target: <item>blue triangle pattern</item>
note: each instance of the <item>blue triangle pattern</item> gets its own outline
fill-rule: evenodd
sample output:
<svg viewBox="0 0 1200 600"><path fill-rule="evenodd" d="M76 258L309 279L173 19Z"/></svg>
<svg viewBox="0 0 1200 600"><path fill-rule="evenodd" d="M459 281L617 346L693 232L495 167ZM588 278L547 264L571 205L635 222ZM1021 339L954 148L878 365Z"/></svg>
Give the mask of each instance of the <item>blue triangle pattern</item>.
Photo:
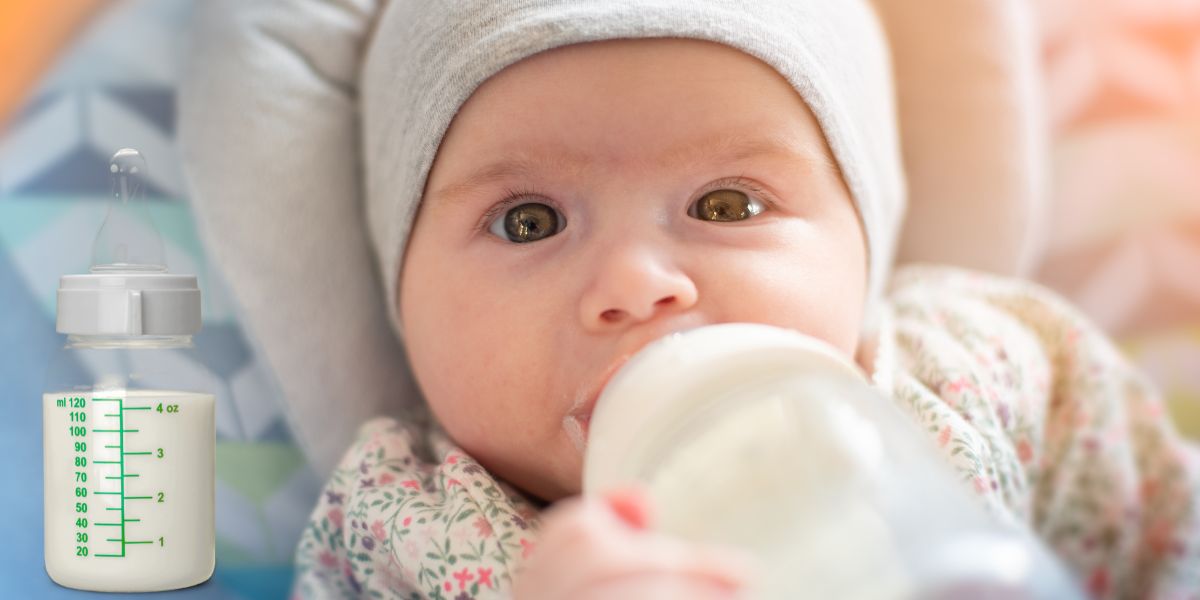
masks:
<svg viewBox="0 0 1200 600"><path fill-rule="evenodd" d="M251 358L250 351L239 326L232 324L220 324L210 325L206 324L194 338L197 351L205 360L205 367L227 381L237 372L249 364Z"/></svg>
<svg viewBox="0 0 1200 600"><path fill-rule="evenodd" d="M51 166L13 190L13 194L27 197L72 195L105 202L112 186L108 176L109 156L90 146L83 145L77 147L54 162ZM143 185L143 194L147 200L168 200L173 198L148 180Z"/></svg>
<svg viewBox="0 0 1200 600"><path fill-rule="evenodd" d="M105 94L124 105L134 112L142 119L158 128L169 137L173 137L175 129L175 95L172 89L154 86L109 86L102 89Z"/></svg>

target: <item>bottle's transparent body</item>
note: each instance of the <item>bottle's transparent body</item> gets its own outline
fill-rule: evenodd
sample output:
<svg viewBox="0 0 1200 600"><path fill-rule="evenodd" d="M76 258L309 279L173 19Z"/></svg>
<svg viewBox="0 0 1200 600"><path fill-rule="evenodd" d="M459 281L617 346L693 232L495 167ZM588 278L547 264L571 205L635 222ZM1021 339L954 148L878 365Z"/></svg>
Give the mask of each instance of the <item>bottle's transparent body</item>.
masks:
<svg viewBox="0 0 1200 600"><path fill-rule="evenodd" d="M585 490L596 491L630 482L642 483L655 504L657 529L682 538L743 548L756 557L763 569L754 583L754 598L851 598L862 600L917 598L1082 598L1059 564L1024 526L992 516L966 490L924 433L891 401L866 382L859 369L823 343L790 331L749 324L729 324L700 328L662 340L633 357L605 389L592 420L585 467Z"/></svg>
<svg viewBox="0 0 1200 600"><path fill-rule="evenodd" d="M48 370L43 396L45 569L54 581L68 587L98 591L159 591L191 586L209 579L215 566L214 491L214 397L201 381L188 382L188 373L194 373L195 356L191 335L137 336L71 335Z"/></svg>

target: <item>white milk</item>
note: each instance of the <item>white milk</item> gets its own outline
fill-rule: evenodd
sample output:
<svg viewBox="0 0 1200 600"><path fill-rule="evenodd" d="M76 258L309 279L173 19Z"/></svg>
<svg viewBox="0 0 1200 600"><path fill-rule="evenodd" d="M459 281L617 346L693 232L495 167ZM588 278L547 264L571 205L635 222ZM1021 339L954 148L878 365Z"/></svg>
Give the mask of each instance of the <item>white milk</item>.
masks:
<svg viewBox="0 0 1200 600"><path fill-rule="evenodd" d="M159 591L191 586L209 579L215 566L214 495L214 397L210 394L155 390L121 390L113 394L65 392L43 395L44 461L45 565L51 579L63 586L98 591Z"/></svg>

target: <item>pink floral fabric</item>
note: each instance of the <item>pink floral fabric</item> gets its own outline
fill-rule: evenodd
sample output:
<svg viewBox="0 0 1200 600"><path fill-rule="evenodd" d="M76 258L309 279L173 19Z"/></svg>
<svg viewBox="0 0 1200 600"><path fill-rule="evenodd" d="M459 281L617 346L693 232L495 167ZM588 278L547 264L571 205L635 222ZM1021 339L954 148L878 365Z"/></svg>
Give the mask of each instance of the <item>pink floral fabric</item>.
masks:
<svg viewBox="0 0 1200 600"><path fill-rule="evenodd" d="M420 598L460 600L509 597L514 565L533 549L538 510L514 489L498 481L438 432L421 435L393 419L379 418L364 424L355 442L329 480L299 544L294 598Z"/></svg>
<svg viewBox="0 0 1200 600"><path fill-rule="evenodd" d="M916 266L896 273L880 337L871 341L876 384L924 427L968 486L990 507L1028 523L1056 552L1095 598L1200 598L1200 451L1177 436L1154 389L1084 317L1051 293L1032 284L946 268ZM535 545L537 508L518 491L497 480L437 431L422 437L391 418L368 422L325 488L297 550L296 598L397 598L472 599L509 597L514 570Z"/></svg>
<svg viewBox="0 0 1200 600"><path fill-rule="evenodd" d="M1081 313L1047 290L1028 283L949 268L915 266L897 272L890 296L894 331L879 343L891 346L881 356L893 352L890 395L930 433L968 485L997 510L1004 511L1031 525L1075 574L1082 587L1095 598L1200 598L1200 450L1177 434L1155 389Z"/></svg>

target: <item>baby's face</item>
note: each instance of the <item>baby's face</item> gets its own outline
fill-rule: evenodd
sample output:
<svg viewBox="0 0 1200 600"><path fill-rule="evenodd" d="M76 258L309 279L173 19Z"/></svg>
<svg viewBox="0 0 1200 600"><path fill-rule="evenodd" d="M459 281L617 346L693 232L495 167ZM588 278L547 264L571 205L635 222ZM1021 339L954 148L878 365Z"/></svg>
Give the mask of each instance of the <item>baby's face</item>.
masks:
<svg viewBox="0 0 1200 600"><path fill-rule="evenodd" d="M814 117L793 88L769 66L726 46L690 40L625 40L579 45L550 51L522 61L486 81L463 106L441 144L407 251L398 302L414 373L433 412L454 440L495 474L542 499L553 500L580 491L583 444L592 405L607 378L625 359L656 338L674 331L723 322L758 322L796 329L826 341L852 357L856 347L866 286L866 249L856 211Z"/></svg>

